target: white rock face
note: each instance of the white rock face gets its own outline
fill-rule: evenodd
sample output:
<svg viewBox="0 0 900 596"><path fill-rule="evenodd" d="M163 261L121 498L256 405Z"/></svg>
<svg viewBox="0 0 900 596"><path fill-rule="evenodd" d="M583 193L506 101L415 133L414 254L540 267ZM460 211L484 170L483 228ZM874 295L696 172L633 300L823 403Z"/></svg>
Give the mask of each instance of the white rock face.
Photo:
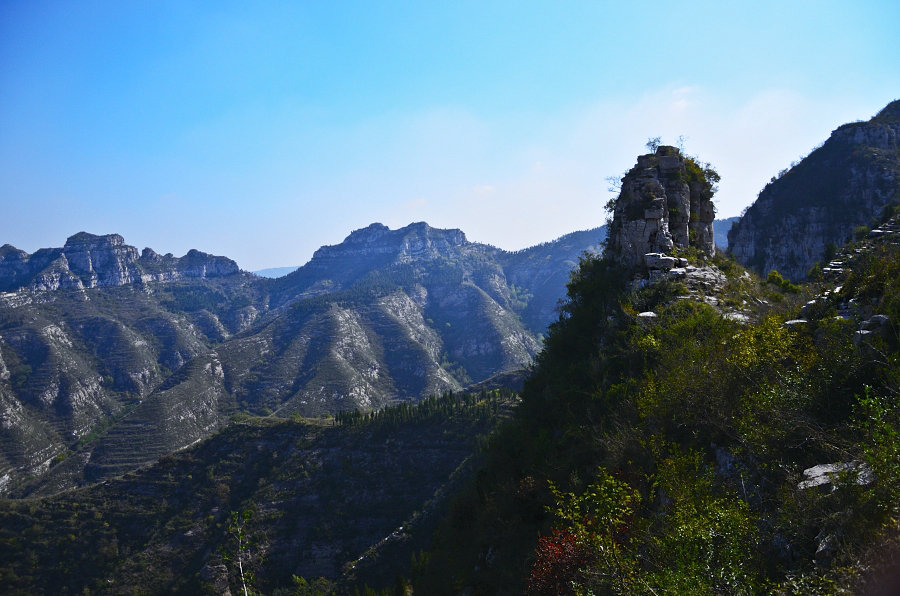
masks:
<svg viewBox="0 0 900 596"><path fill-rule="evenodd" d="M855 475L854 481L859 485L868 485L874 481L874 476L870 467L864 463L858 462L841 462L843 463L820 464L804 470L803 473L806 478L797 485L800 490L821 486L835 489L834 484L842 474L851 473Z"/></svg>
<svg viewBox="0 0 900 596"><path fill-rule="evenodd" d="M4 381L10 379L10 373L7 367L3 358L2 351L2 342L0 342L0 380Z"/></svg>

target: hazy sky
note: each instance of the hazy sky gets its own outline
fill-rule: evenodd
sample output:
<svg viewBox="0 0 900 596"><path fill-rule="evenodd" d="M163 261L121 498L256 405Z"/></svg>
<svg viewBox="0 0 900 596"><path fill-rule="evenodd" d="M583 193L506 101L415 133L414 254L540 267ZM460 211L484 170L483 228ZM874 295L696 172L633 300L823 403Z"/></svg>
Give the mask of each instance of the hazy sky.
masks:
<svg viewBox="0 0 900 596"><path fill-rule="evenodd" d="M193 248L233 257L245 269L304 264L319 245L339 243L350 231L378 221L395 228L416 221L462 229L469 238L513 250L604 223L607 178L629 169L651 135L672 143L683 134L687 151L714 165L722 176L717 202L720 217L740 214L770 177L821 142L841 123L870 117L900 94L900 1L628 2L465 2L187 2L0 0L0 240L28 251L60 245L75 232L121 233L128 243L180 255Z"/></svg>

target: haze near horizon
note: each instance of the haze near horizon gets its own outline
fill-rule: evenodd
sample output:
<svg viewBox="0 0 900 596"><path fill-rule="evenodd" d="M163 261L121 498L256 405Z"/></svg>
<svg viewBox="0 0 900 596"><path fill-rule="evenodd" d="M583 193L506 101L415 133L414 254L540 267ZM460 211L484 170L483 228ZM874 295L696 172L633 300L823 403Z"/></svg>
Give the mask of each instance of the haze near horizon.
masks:
<svg viewBox="0 0 900 596"><path fill-rule="evenodd" d="M894 31L900 12L895 2L764 2L732 7L713 2L608 4L604 3L464 2L445 7L422 3L315 3L162 2L147 6L129 3L6 2L0 8L0 239L30 252L62 243L75 232L121 233L129 244L182 255L191 248L235 258L245 270L304 264L319 245L339 243L349 232L377 221L394 228L423 220L436 227L462 229L470 239L514 250L604 224L608 176L621 175L655 135L672 145L682 136L687 152L713 164L723 177L717 197L718 217L734 216L753 201L768 179L823 141L840 123L869 118L900 94L900 41Z"/></svg>

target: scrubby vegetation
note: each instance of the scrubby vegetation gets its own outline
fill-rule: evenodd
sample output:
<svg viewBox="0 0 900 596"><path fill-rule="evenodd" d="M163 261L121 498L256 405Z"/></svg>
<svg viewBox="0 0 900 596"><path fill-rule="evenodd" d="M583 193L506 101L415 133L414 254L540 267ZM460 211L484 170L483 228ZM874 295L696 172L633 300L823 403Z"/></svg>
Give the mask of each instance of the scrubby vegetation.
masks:
<svg viewBox="0 0 900 596"><path fill-rule="evenodd" d="M857 255L845 279L803 290L822 293L797 322L803 297L799 289L774 273L765 283L742 276L733 264L724 290L735 295L718 303L746 303L752 292L764 298L756 316L741 322L723 316L720 310L654 286L631 292L624 273L610 260L585 258L570 280L568 298L525 387L517 416L495 433L487 449L487 463L441 527L428 562L415 570L414 586L425 593L450 593L467 588L476 594L520 593L541 594L657 594L836 593L871 590L897 554L900 511L900 359L897 334L900 317L900 247L887 241ZM878 313L890 321L877 332L860 335L858 328ZM835 464L817 487L803 471L820 464ZM656 318L637 318L635 311L654 310Z"/></svg>

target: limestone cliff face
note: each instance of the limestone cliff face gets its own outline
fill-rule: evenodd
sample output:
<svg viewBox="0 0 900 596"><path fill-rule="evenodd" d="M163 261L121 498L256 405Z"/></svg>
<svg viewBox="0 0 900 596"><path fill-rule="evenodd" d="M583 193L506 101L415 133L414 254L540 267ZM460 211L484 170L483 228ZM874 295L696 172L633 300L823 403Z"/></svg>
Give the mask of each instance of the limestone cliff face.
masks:
<svg viewBox="0 0 900 596"><path fill-rule="evenodd" d="M705 170L692 159L683 156L676 147L660 146L655 153L640 156L636 165L623 177L620 195L616 200L609 236L609 247L628 268L642 265L646 253L669 253L676 247L696 247L711 256L715 250L713 224L715 210L712 201L713 189L710 170Z"/></svg>
<svg viewBox="0 0 900 596"><path fill-rule="evenodd" d="M793 281L804 280L811 265L824 259L828 245L839 246L850 239L855 228L870 224L888 205L900 203L900 101L894 101L869 121L846 124L838 128L824 144L764 188L755 202L729 232L729 250L739 262L764 275L774 269Z"/></svg>
<svg viewBox="0 0 900 596"><path fill-rule="evenodd" d="M40 249L31 255L8 244L0 247L0 291L9 292L24 289L35 291L46 291L120 286L157 281L170 281L186 278L207 278L231 275L239 272L239 268L233 260L192 250L179 259L170 255L161 256L147 248L140 256L136 248L126 244L122 236L115 234L99 236L81 232L69 238L62 248Z"/></svg>

